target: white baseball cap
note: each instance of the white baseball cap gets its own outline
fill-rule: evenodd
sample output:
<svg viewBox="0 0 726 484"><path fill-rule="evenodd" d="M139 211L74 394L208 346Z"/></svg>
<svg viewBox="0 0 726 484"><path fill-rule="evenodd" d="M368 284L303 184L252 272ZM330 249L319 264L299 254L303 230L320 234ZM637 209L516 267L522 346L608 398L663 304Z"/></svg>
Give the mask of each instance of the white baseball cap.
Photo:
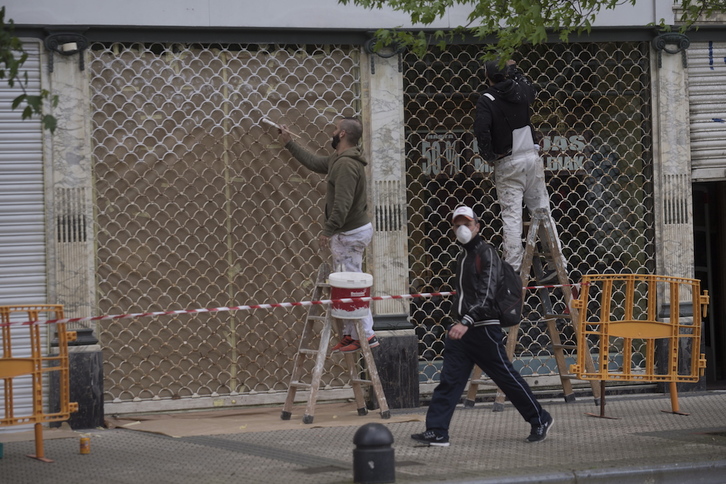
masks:
<svg viewBox="0 0 726 484"><path fill-rule="evenodd" d="M452 222L459 216L463 216L472 221L476 221L476 217L473 211L470 207L466 206L458 206L454 211L452 215Z"/></svg>

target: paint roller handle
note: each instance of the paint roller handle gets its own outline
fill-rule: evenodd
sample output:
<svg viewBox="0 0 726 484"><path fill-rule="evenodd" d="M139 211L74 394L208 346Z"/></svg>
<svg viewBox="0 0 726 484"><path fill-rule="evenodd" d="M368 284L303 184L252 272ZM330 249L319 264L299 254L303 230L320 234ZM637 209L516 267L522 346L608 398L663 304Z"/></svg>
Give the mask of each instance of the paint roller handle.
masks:
<svg viewBox="0 0 726 484"><path fill-rule="evenodd" d="M278 129L278 133L285 144L290 141L293 137L298 139L301 137L298 135L293 133L288 130L286 125L279 125L273 122L268 119L263 117L262 122Z"/></svg>

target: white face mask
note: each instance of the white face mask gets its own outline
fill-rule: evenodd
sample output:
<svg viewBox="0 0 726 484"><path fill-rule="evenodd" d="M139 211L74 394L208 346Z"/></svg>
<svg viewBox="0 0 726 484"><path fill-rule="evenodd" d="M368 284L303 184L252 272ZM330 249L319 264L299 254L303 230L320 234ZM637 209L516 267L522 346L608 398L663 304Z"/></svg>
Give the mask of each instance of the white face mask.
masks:
<svg viewBox="0 0 726 484"><path fill-rule="evenodd" d="M470 229L464 225L460 225L456 230L456 236L458 241L462 244L468 243L472 239L473 235Z"/></svg>

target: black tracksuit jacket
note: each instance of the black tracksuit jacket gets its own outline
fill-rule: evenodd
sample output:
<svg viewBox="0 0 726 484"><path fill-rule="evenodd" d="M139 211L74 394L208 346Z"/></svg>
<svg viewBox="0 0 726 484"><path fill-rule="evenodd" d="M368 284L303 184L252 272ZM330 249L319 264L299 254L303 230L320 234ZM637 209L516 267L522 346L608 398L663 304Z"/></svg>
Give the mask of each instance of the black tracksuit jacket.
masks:
<svg viewBox="0 0 726 484"><path fill-rule="evenodd" d="M454 319L468 326L478 326L492 324L499 324L498 311L496 304L496 289L501 276L501 260L494 248L477 234L471 241L463 245L463 249L457 257L455 286L456 292L454 299Z"/></svg>

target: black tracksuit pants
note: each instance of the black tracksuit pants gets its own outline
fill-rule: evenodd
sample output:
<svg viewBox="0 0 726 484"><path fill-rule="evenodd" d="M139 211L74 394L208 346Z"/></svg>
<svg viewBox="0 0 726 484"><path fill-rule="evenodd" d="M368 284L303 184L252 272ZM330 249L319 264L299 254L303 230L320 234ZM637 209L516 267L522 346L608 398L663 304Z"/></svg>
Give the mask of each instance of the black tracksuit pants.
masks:
<svg viewBox="0 0 726 484"><path fill-rule="evenodd" d="M455 409L461 398L475 364L485 372L504 393L526 421L533 425L540 425L546 421L548 414L541 406L533 394L530 388L508 358L504 344L504 334L499 325L489 325L477 327L471 327L460 340L453 340L446 336L445 345L444 361L439 385L435 388L426 418L426 430L434 430L439 435L448 436L449 425Z"/></svg>

